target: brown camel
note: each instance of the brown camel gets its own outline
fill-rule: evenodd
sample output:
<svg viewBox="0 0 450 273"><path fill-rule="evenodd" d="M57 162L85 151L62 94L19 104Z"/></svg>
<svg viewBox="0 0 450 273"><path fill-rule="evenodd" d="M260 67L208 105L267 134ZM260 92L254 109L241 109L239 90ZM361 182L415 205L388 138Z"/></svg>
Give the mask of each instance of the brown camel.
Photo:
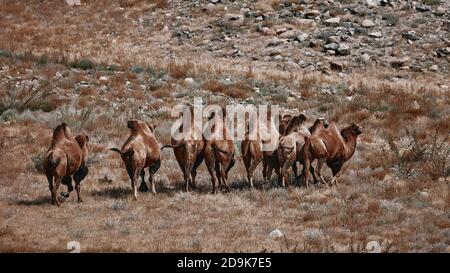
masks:
<svg viewBox="0 0 450 273"><path fill-rule="evenodd" d="M169 148L173 148L176 159L183 173L187 192L191 191L195 186L195 178L197 173L197 169L203 161L203 155L204 141L202 137L202 129L198 127L194 128L194 114L193 107L189 107L191 114L191 118L190 127L184 132L183 139L177 141L173 136L171 139L171 145L165 145L160 149ZM183 129L183 124L180 125L179 132L181 133ZM195 135L199 136L201 138L196 140Z"/></svg>
<svg viewBox="0 0 450 273"><path fill-rule="evenodd" d="M119 153L125 165L127 171L130 178L135 200L139 199L137 189L137 180L140 175L142 180L139 190L142 191L147 191L148 187L145 181L145 173L144 169L148 167L149 171L149 181L151 184L153 194L156 193L153 177L156 172L159 168L161 163L160 156L160 149L154 134L155 127L139 120L131 120L127 122L127 126L130 130L130 135L124 144L121 149L111 148L111 150Z"/></svg>
<svg viewBox="0 0 450 273"><path fill-rule="evenodd" d="M73 175L75 183L75 187L77 192L78 201L82 202L81 194L80 189L81 185L81 181L88 175L89 170L86 164L88 159L88 146L89 136L84 133L76 135L75 139L79 146L81 150L82 154L82 159L81 164L78 170ZM61 192L61 195L67 199L72 191L73 191L72 180L71 176L64 176L61 183L67 186L68 190L67 192Z"/></svg>
<svg viewBox="0 0 450 273"><path fill-rule="evenodd" d="M330 184L335 184L337 187L337 177L344 163L352 157L356 148L357 140L358 135L362 134L362 130L355 122L339 131L335 123L332 123L326 128L319 123L312 134L311 138L306 141L304 148L304 164L305 169L304 174L304 181L308 181L309 175L309 167L314 159L318 160L317 168L317 173L321 181L326 184L321 174L321 170L324 162L332 170L333 178Z"/></svg>
<svg viewBox="0 0 450 273"><path fill-rule="evenodd" d="M225 123L226 117L226 113L225 109L222 109L222 117L217 117L214 111L209 118L210 122L214 118L214 124L211 129L212 135L205 140L205 146L203 150L203 155L209 173L211 177L212 185L212 193L216 193L216 181L218 181L218 186L220 189L222 182L227 191L231 191L227 181L229 170L235 165L235 157L234 159L235 149L234 144Z"/></svg>
<svg viewBox="0 0 450 273"><path fill-rule="evenodd" d="M309 138L311 135L308 129L304 124L306 117L302 114L291 118L288 125L285 130L283 135L280 139L279 145L277 150L278 162L279 171L277 171L281 177L281 186L288 186L288 169L294 166L297 159L297 155L299 152L300 147L302 147L305 142L305 138Z"/></svg>
<svg viewBox="0 0 450 273"><path fill-rule="evenodd" d="M68 177L73 176L77 186L76 185L78 196L78 202L82 202L79 190L81 189L79 185L81 181L80 175L75 175L80 168L84 159L83 152L80 148L80 146L72 135L68 126L64 123L62 123L54 130L51 144L45 156L43 164L44 173L45 173L47 177L52 198L51 203L60 206L60 202L57 197L57 192L64 177ZM85 146L86 150L85 151L87 156L87 146Z"/></svg>
<svg viewBox="0 0 450 273"><path fill-rule="evenodd" d="M265 179L267 167L267 162L272 155L276 149L278 145L279 134L275 127L275 124L269 111L266 117L267 124L259 124L254 128L250 129L246 134L244 139L241 144L241 151L244 164L246 169L247 177L250 187L254 188L253 181L253 173L259 164L263 161L263 175ZM252 133L257 139L250 140L250 136ZM276 142L269 144L270 140L276 140ZM255 132L250 132L250 130L258 130ZM263 145L267 145L265 149L263 149ZM273 148L267 147L269 146L273 146ZM266 134L263 136L260 134ZM271 126L268 128L266 127Z"/></svg>

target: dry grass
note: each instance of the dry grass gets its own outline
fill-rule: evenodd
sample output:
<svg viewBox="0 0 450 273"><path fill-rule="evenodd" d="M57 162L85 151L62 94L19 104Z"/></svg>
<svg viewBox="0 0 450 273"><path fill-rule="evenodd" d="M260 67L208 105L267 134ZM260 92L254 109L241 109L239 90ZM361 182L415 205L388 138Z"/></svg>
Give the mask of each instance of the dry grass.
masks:
<svg viewBox="0 0 450 273"><path fill-rule="evenodd" d="M67 252L66 243L72 240L80 241L82 251L101 252L145 251L246 252L364 252L367 241L380 241L384 252L449 252L449 136L450 128L448 88L450 83L446 75L396 71L391 68L365 67L361 70L355 69L343 75L280 69L275 62L224 59L172 37L172 26L164 15L169 1L152 1L155 11L148 13L147 1L87 1L74 12L57 1L32 2L4 0L0 9L0 106L0 252ZM357 121L363 129L355 154L344 168L338 188L328 189L315 184L310 190L303 187L277 188L273 177L271 183L263 183L260 166L255 172L256 189L249 190L245 181L245 169L239 157L230 174L232 192L211 195L210 178L203 164L197 177L198 190L190 194L182 192L183 178L172 151L163 151L161 168L156 174L158 195L143 193L140 201L133 201L128 177L122 162L109 148L120 146L128 135L126 120L137 117L156 124L156 134L160 143L170 143L170 111L175 103L190 102L191 96L209 96L204 90L221 95L217 101L235 104L245 100L263 104L280 104L286 110L305 110L309 122L322 115L342 126ZM90 172L82 187L85 203L77 204L75 195L64 201L61 208L51 207L47 182L39 166L51 140L52 129L63 120L76 132L85 130L90 136ZM255 6L264 11L274 11L280 1L256 1ZM258 36L242 52L249 53L265 39ZM184 86L183 81L187 76L202 84L200 88ZM285 236L274 240L267 234L279 228ZM205 24L211 19L199 12L198 20ZM287 94L300 97L287 104ZM330 179L330 170L324 167L325 179ZM179 5L181 1L171 1L170 5ZM397 21L386 15L386 21ZM326 95L323 89L335 91ZM85 18L94 18L85 25ZM162 31L167 24L170 32ZM392 80L394 74L400 79Z"/></svg>

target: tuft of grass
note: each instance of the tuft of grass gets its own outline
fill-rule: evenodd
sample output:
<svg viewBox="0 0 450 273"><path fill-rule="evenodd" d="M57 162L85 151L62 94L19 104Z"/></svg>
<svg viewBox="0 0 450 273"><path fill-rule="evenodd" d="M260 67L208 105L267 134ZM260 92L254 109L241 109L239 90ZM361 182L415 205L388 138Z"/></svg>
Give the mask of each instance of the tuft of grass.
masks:
<svg viewBox="0 0 450 273"><path fill-rule="evenodd" d="M87 59L81 59L79 60L75 60L68 63L69 67L74 68L78 68L83 70L87 70L92 69L94 68L94 64L91 60Z"/></svg>
<svg viewBox="0 0 450 273"><path fill-rule="evenodd" d="M34 168L40 173L42 173L44 172L43 167L43 163L45 155L44 153L37 153L31 157L31 159L33 163Z"/></svg>
<svg viewBox="0 0 450 273"><path fill-rule="evenodd" d="M399 23L400 19L400 15L399 15L396 13L388 13L382 16L383 20L385 20L388 26L395 26Z"/></svg>
<svg viewBox="0 0 450 273"><path fill-rule="evenodd" d="M177 79L185 78L188 74L191 69L192 69L193 64L188 61L189 62L182 63L178 63L174 61L173 61L168 64L168 71L170 76Z"/></svg>

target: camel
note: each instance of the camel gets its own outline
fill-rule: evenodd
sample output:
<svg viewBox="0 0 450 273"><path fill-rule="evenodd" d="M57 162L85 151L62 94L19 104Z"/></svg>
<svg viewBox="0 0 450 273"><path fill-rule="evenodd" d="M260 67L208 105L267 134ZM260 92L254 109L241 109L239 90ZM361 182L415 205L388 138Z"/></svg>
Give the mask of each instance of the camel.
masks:
<svg viewBox="0 0 450 273"><path fill-rule="evenodd" d="M216 119L211 131L212 135L207 139L205 139L205 145L203 151L203 155L209 173L211 177L212 185L212 194L216 193L216 181L218 181L218 186L220 189L222 182L227 191L231 191L227 181L228 177L228 173L235 163L235 157L234 159L235 149L234 144L225 123L226 117L226 111L222 107L222 118L217 118L214 111L209 118L209 120Z"/></svg>
<svg viewBox="0 0 450 273"><path fill-rule="evenodd" d="M321 174L321 170L324 163L332 170L333 178L330 184L338 185L337 181L338 175L344 163L352 157L356 148L357 138L362 132L361 127L354 123L339 131L335 123L331 123L326 129L322 124L318 124L311 136L305 143L303 152L304 164L304 181L307 183L309 176L311 162L315 159L318 159L317 168L317 174L322 182L327 185Z"/></svg>
<svg viewBox="0 0 450 273"><path fill-rule="evenodd" d="M78 195L78 202L82 202L80 194L80 183L83 175L77 172L86 158L83 154L85 151L87 157L87 146L85 146L85 150L80 149L80 146L75 139L66 123L63 123L58 126L54 130L51 144L45 156L43 163L43 168L48 180L52 200L51 203L60 206L60 202L57 197L57 192L64 177L68 177L72 176L76 183L76 187Z"/></svg>
<svg viewBox="0 0 450 273"><path fill-rule="evenodd" d="M305 142L305 138L309 138L311 135L308 129L304 124L306 117L302 114L291 118L288 125L285 130L283 135L280 139L279 145L277 150L278 162L278 166L279 170L277 172L281 178L281 187L289 186L288 180L289 181L287 172L289 168L294 166L297 159L297 155L299 152L300 147L302 147ZM296 171L296 168L293 170Z"/></svg>
<svg viewBox="0 0 450 273"><path fill-rule="evenodd" d="M160 148L154 134L155 127L140 120L131 120L127 122L127 126L130 130L130 135L123 145L121 149L115 148L109 149L120 154L130 178L133 191L134 199L139 200L137 184L138 177L141 176L142 181L139 188L140 191L147 191L148 187L145 181L145 168L148 168L149 172L149 179L152 189L152 193L156 194L155 185L153 177L156 172L160 167L161 163L160 156Z"/></svg>
<svg viewBox="0 0 450 273"><path fill-rule="evenodd" d="M188 192L195 188L195 178L197 173L197 169L203 161L203 154L204 142L203 138L201 139L195 139L193 135L197 134L197 136L202 136L202 129L198 127L194 128L194 118L193 107L190 107L191 114L191 118L190 127L184 133L184 138L181 140L176 140L173 136L171 139L171 145L165 145L160 149L162 150L165 148L173 148L176 159L182 171L184 176L185 185L186 192ZM179 133L184 129L182 124L179 129Z"/></svg>
<svg viewBox="0 0 450 273"><path fill-rule="evenodd" d="M269 159L272 155L278 146L278 142L279 134L275 127L275 124L272 118L270 113L267 113L266 120L271 128L268 131L267 124L260 124L252 130L259 130L256 132L247 132L244 139L241 144L241 151L244 164L246 169L248 183L252 189L254 187L253 182L253 173L259 164L263 161L263 172L264 180L266 177L267 163ZM273 146L273 149L267 149L263 150L262 148L264 144L268 144L270 140L272 140L275 139L276 141ZM252 134L256 135L256 139L250 141L249 136ZM260 134L270 134L270 136L263 136Z"/></svg>
<svg viewBox="0 0 450 273"><path fill-rule="evenodd" d="M82 154L82 159L81 164L78 170L73 175L75 183L75 187L77 192L78 201L82 202L81 194L80 190L81 182L87 175L89 171L88 167L86 165L88 158L88 145L89 137L86 133L82 133L75 136L75 139L79 146L81 150ZM67 192L61 192L61 196L68 198L70 194L73 190L72 182L72 178L69 176L64 176L61 183L67 186L68 190Z"/></svg>

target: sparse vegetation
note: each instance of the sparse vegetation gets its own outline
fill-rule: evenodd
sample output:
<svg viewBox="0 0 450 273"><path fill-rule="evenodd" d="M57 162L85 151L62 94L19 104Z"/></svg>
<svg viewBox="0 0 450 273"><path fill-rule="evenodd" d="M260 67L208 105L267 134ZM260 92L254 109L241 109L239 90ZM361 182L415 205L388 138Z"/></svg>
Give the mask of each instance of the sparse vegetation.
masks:
<svg viewBox="0 0 450 273"><path fill-rule="evenodd" d="M0 252L65 252L67 240L81 240L82 251L105 252L188 252L365 252L368 241L379 241L383 252L450 252L448 212L450 208L450 139L448 57L445 41L435 37L445 37L448 3L429 0L410 3L431 6L432 12L421 12L416 9L379 6L368 8L359 1L346 0L330 1L325 8L313 1L304 6L297 1L223 1L212 10L202 11L209 1L121 0L102 5L97 1L85 1L73 12L61 1L20 1L4 0L0 6L0 206ZM264 183L260 166L254 173L255 189L248 189L240 153L229 177L231 192L212 195L210 177L204 165L199 167L194 194L182 192L183 178L172 151L163 150L161 167L155 176L157 194L141 193L141 201L133 202L129 178L119 155L111 153L108 148L119 146L127 136L126 120L139 118L156 125L156 136L161 145L170 143L171 109L178 103L191 103L197 95L207 103L227 104L248 103L280 105L283 112L304 112L309 126L319 115L342 126L352 122L360 124L363 130L353 158L344 165L338 188L292 186L289 190L277 187L275 174L269 183ZM63 204L63 209L49 211L48 183L42 172L43 155L51 141L52 130L64 120L75 133L82 131L90 135L88 164L89 174L82 183L84 203L78 204L74 193ZM240 12L244 2L251 10L242 25L230 27L223 23L224 12ZM331 41L353 44L350 55L333 55L322 47ZM342 18L339 27L324 26L325 11ZM408 56L410 61L393 69L389 63L391 57L400 58ZM339 72L329 70L330 60L345 63L345 69ZM419 39L407 41L401 36L414 28ZM357 27L367 17L377 25L368 29ZM268 233L278 228L284 235L273 239ZM368 36L386 26L379 39ZM358 11L351 12L345 6L358 5ZM330 181L331 173L324 167L325 180ZM311 9L319 12L306 18ZM357 62L365 53L366 61ZM428 69L435 63L439 69Z"/></svg>

